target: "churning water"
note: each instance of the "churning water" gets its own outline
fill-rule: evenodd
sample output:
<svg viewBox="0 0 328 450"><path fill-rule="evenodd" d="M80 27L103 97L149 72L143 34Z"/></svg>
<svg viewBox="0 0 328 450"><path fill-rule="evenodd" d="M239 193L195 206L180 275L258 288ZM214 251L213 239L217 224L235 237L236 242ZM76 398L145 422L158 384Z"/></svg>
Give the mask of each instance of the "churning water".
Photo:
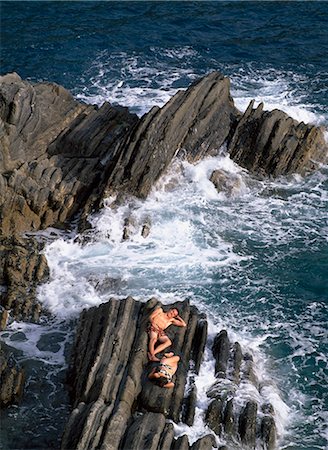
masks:
<svg viewBox="0 0 328 450"><path fill-rule="evenodd" d="M210 340L222 328L254 354L259 378L265 387L260 393L275 405L281 449L325 449L327 445L327 365L328 343L327 329L328 227L328 168L324 167L308 177L292 176L275 180L258 181L231 161L227 155L221 154L194 165L176 160L145 201L136 200L113 209L114 198L107 199L104 208L91 218L94 228L87 244L81 244L74 234L49 230L41 235L48 241L45 251L51 271L51 281L39 289L39 299L54 315L41 325L15 323L1 336L14 350L28 372L27 392L21 406L12 406L3 416L3 448L55 448L59 446L60 432L68 415L68 401L63 387L65 363L75 320L82 309L108 300L110 296L123 297L130 295L145 301L155 294L164 303L187 298L209 316ZM231 89L237 108L244 110L252 98L264 102L266 109L280 108L296 119L327 126L327 4L319 2L301 3L185 2L46 2L2 3L2 44L3 72L15 70L25 79L57 81L71 90L79 100L100 104L106 100L128 106L141 116L155 104L162 106L178 89L184 89L195 79L211 70L219 70L231 78ZM188 430L189 439L195 440L203 430L203 412L207 403L206 390L212 382L213 362L208 349L197 384L199 393L195 426ZM217 193L209 178L213 170L221 167L239 182L233 196ZM135 218L135 232L128 241L122 241L123 219L130 214ZM146 240L139 233L144 221L151 222L150 234ZM244 385L238 394L240 399L252 394ZM176 424L177 435L187 431L184 425Z"/></svg>

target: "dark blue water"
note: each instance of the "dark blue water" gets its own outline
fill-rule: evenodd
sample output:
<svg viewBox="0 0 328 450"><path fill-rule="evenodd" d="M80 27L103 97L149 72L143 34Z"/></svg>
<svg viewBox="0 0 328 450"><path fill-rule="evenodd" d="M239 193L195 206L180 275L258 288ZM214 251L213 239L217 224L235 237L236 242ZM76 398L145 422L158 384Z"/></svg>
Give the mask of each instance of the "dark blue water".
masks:
<svg viewBox="0 0 328 450"><path fill-rule="evenodd" d="M291 419L279 443L280 448L311 450L327 448L327 364L328 342L327 332L328 262L328 168L324 168L304 180L299 178L257 184L245 179L248 191L235 200L213 199L207 191L191 193L183 187L178 193L185 202L183 207L172 199L158 200L160 208L168 208L165 216L152 204L148 207L160 223L157 242L155 229L153 246L159 253L155 256L137 242L134 250L115 246L109 261L97 260L100 255L111 252L111 247L101 241L87 255L72 245L59 241L48 254L54 268L52 284L42 294L42 299L50 305L59 296L75 307L80 293L71 290L72 279L81 280L88 271L114 270L128 275L126 283L117 294L152 295L155 284L161 294L177 294L207 305L218 322L227 324L249 342L257 343L265 358L268 375L276 379L281 398L289 406ZM244 109L252 98L264 102L267 108L282 108L296 119L328 126L328 2L90 2L1 2L1 74L13 71L29 81L54 81L70 89L79 100L100 104L106 100L126 105L140 115L156 104L162 105L180 88L184 88L200 76L212 70L219 70L231 78L231 88L237 107ZM56 448L60 439L58 432L64 419L67 398L57 390L63 380L62 355L38 355L43 360L36 364L33 351L43 332L21 328L34 342L17 353L28 369L30 392L23 401L22 412L14 406L3 419L6 429L1 448ZM42 416L44 425L37 439L26 441L24 434ZM177 264L174 253L167 252L173 230L179 238L176 243L180 256L187 252ZM38 376L43 376L43 389L41 393L36 389ZM4 338L18 345L13 331ZM217 265L212 266L214 250L218 252ZM92 297L92 292L86 288L86 297ZM58 312L68 307L59 304ZM79 299L88 305L89 298Z"/></svg>

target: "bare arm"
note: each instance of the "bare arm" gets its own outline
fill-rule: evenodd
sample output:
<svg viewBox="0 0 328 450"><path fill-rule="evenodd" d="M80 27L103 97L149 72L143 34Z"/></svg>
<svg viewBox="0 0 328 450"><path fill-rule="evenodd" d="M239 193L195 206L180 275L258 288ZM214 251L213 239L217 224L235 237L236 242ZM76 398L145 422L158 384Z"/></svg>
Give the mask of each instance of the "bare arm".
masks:
<svg viewBox="0 0 328 450"><path fill-rule="evenodd" d="M155 376L155 372L156 368L153 368L149 375L148 376L149 379L153 379L158 377Z"/></svg>
<svg viewBox="0 0 328 450"><path fill-rule="evenodd" d="M174 383L172 382L170 382L165 385L163 386L166 388L173 388L174 387Z"/></svg>
<svg viewBox="0 0 328 450"><path fill-rule="evenodd" d="M185 322L180 316L176 316L173 320L172 318L172 324L173 324L180 327L186 327L186 323Z"/></svg>

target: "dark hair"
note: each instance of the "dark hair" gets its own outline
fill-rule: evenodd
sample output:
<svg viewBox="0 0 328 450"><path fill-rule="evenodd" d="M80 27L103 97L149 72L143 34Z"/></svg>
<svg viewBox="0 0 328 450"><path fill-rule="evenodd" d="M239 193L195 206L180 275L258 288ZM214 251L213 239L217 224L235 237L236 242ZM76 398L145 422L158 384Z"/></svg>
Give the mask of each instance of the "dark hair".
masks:
<svg viewBox="0 0 328 450"><path fill-rule="evenodd" d="M165 376L161 376L160 378L155 379L155 383L160 387L164 387L168 382L168 380Z"/></svg>

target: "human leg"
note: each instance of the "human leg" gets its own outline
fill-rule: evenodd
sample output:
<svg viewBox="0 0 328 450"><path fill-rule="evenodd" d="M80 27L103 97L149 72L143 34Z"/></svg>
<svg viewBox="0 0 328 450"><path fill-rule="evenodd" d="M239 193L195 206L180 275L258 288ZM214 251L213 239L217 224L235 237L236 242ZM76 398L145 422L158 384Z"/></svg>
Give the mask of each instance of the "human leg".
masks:
<svg viewBox="0 0 328 450"><path fill-rule="evenodd" d="M159 361L159 360L155 355L155 347L156 343L159 339L158 338L158 333L157 333L154 331L150 331L149 334L149 343L148 350L149 348L148 355L148 359L152 361Z"/></svg>
<svg viewBox="0 0 328 450"><path fill-rule="evenodd" d="M160 342L160 343L156 348L154 351L155 356L156 354L161 352L165 349L169 347L172 343L170 339L165 335L158 337L158 342Z"/></svg>

